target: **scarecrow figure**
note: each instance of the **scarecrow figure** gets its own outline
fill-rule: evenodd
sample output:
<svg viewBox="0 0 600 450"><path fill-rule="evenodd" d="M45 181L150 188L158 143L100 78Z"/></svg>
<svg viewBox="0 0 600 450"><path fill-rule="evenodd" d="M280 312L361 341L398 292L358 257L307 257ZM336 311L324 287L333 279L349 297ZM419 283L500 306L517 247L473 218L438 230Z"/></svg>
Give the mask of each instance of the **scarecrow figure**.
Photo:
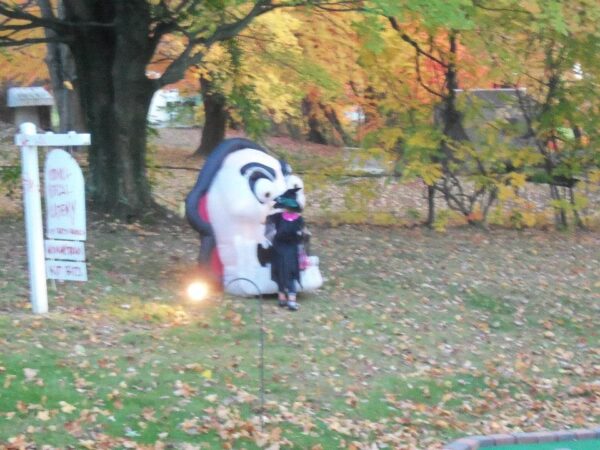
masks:
<svg viewBox="0 0 600 450"><path fill-rule="evenodd" d="M222 141L207 158L195 184L185 201L186 216L191 225L200 235L200 249L199 262L203 277L217 287L226 287L228 292L238 295L257 295L256 288L249 283L232 281L244 277L255 283L261 294L278 293L278 286L271 278L268 255L271 251L269 242L265 237L266 217L276 212L273 208L274 199L293 187L298 188L297 199L299 205L304 206L303 184L297 176L291 174L291 168L286 162L275 158L259 145L247 139L235 138ZM319 270L317 257L309 257L310 265L302 273L300 279L303 291L316 289L322 285L322 278Z"/></svg>

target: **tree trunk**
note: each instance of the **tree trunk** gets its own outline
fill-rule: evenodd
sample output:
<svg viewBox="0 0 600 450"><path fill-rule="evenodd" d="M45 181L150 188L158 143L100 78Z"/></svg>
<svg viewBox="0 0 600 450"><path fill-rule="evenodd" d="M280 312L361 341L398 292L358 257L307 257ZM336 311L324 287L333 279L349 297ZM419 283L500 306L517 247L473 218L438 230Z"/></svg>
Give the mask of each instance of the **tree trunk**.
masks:
<svg viewBox="0 0 600 450"><path fill-rule="evenodd" d="M574 218L575 224L578 228L583 229L585 229L585 225L578 211L575 199L575 193L572 185L565 189L568 189L570 203L572 207L573 211Z"/></svg>
<svg viewBox="0 0 600 450"><path fill-rule="evenodd" d="M87 130L82 110L79 89L79 83L75 71L75 65L69 48L63 44L59 44L56 52L58 59L56 63L56 70L60 71L61 75L53 79L53 90L55 94L59 117L59 132L77 131L82 132Z"/></svg>
<svg viewBox="0 0 600 450"><path fill-rule="evenodd" d="M443 133L447 138L457 140L467 140L468 138L462 127L462 119L461 114L458 110L456 104L456 92L458 88L458 74L455 62L457 53L457 41L455 32L451 32L449 37L450 51L450 61L447 66L445 74L446 94L444 98L443 120L444 124ZM443 144L443 148L444 154L449 158L452 154L445 140Z"/></svg>
<svg viewBox="0 0 600 450"><path fill-rule="evenodd" d="M433 186L427 185L427 197L428 213L426 221L426 226L432 229L435 221L435 189Z"/></svg>
<svg viewBox="0 0 600 450"><path fill-rule="evenodd" d="M308 127L309 128L307 136L308 141L319 144L327 144L327 140L323 132L321 123L318 118L318 105L307 95L302 102L302 108L303 114L306 118Z"/></svg>
<svg viewBox="0 0 600 450"><path fill-rule="evenodd" d="M555 225L556 229L566 229L568 226L568 222L566 212L563 206L561 206L562 197L559 189L557 185L550 184L549 186L552 200L556 202L557 206L554 207Z"/></svg>
<svg viewBox="0 0 600 450"><path fill-rule="evenodd" d="M352 145L352 140L346 132L343 127L337 115L336 111L332 107L328 105L324 105L323 103L319 103L319 106L323 112L324 116L329 122L335 131L339 136L340 141L341 139L341 144L346 145Z"/></svg>
<svg viewBox="0 0 600 450"><path fill-rule="evenodd" d="M78 84L73 57L67 45L56 42L48 42L46 60L51 80L52 89L59 117L58 132L79 131L86 131L84 119L80 101ZM52 18L52 9L48 0L41 0L38 2L44 18ZM59 1L57 14L60 19L64 18L64 9L63 2ZM53 39L57 37L56 33L47 27L45 31L47 37Z"/></svg>
<svg viewBox="0 0 600 450"><path fill-rule="evenodd" d="M205 121L202 133L200 145L193 155L200 155L204 156L209 154L225 137L227 123L226 98L222 93L214 89L212 82L204 77L200 77L200 87L205 115Z"/></svg>
<svg viewBox="0 0 600 450"><path fill-rule="evenodd" d="M88 182L88 188L93 207L98 210L129 219L141 217L153 204L145 167L146 135L146 119L154 88L145 72L152 53L148 41L149 19L148 4L142 0L131 0L127 2L104 2L103 7L93 10L78 2L66 3L66 18L74 21L81 20L115 24L111 26L82 27L77 29L76 42L71 47L79 76L84 82L81 86L82 105L92 137L92 144L89 149L90 172Z"/></svg>

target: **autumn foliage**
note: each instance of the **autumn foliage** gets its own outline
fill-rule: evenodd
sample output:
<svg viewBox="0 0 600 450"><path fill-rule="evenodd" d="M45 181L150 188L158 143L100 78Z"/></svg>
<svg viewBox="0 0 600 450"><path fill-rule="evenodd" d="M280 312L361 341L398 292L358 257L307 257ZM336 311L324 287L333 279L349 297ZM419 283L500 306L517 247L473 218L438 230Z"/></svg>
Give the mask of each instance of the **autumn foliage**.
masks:
<svg viewBox="0 0 600 450"><path fill-rule="evenodd" d="M529 183L545 184L551 196L544 213L559 227L593 225L597 220L593 198L599 175L596 90L600 64L595 52L585 51L600 39L593 19L599 6L586 0L580 0L568 6L556 1L503 2L499 7L477 2L401 2L381 0L374 2L307 2L294 9L284 3L258 2L225 2L222 9L213 4L144 2L153 39L146 42L153 51L137 71L147 101L153 90L165 83L187 96L205 95L205 106L213 99L218 99L213 108L197 107L196 121L219 139L229 127L259 140L269 135L284 135L321 144L355 148L352 160L376 157L386 161L386 173L402 176L404 181L420 180L427 191L428 225L443 230L448 221L448 212L436 216L435 204L444 203L450 215L471 224L487 227L490 221L518 227L545 225L544 214L534 215L530 202L520 194ZM31 19L9 9L10 2L0 2L5 14L17 22L6 21L3 32L5 79L26 84L44 77L43 46L9 47L17 37L31 43L41 41L43 34L27 21ZM130 155L102 142L91 153L116 152L113 158L92 157L91 172L103 161L132 157L138 162L122 167L140 167L145 154L145 131L128 125L121 128L144 136L128 136L139 148ZM140 173L118 176L136 182L136 186L123 182L140 207L150 201L144 170ZM102 195L107 207L114 201L121 202L108 182ZM492 107L473 94L483 89L496 92ZM231 19L241 20L248 13L251 20L240 22L240 30L216 26ZM93 183L105 183L114 172L102 167ZM130 98L138 113L142 118L145 106ZM40 11L25 1L28 13L35 15ZM118 208L125 211L136 202L127 201ZM98 112L98 123L113 116ZM123 71L106 68L108 74L123 75ZM104 134L115 127L97 125ZM509 90L511 99L502 99L502 90ZM116 102L125 97L107 92ZM87 109L97 102L86 100ZM106 136L107 144L117 137ZM78 46L69 40L72 51ZM128 84L128 76L119 81Z"/></svg>

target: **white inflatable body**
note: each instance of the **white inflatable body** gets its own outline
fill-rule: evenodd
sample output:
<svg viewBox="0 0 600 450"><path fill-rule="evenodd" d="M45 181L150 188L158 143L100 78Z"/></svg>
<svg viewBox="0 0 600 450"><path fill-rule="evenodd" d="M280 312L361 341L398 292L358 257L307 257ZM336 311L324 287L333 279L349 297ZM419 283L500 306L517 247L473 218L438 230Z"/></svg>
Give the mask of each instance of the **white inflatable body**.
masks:
<svg viewBox="0 0 600 450"><path fill-rule="evenodd" d="M276 212L273 208L273 199L291 187L301 187L297 201L304 207L305 200L302 181L297 176L289 174L289 166L278 160L250 141L237 139L224 141L215 151L224 145L235 143L237 147L245 147L231 151L221 151L223 158L218 161L207 159L208 167L201 172L195 187L186 200L186 213L191 224L211 243L207 244L202 238L202 247L212 246L209 252L201 248L201 262L211 266L212 274L219 278L224 289L230 293L244 296L277 293L277 285L271 278L271 264L261 265L258 256L259 244L266 248L271 244L265 239L265 224L267 216ZM319 258L310 255L308 267L301 272L301 285L297 287L299 292L317 289L322 285L323 281L319 268ZM207 236L207 231L212 232L212 236Z"/></svg>

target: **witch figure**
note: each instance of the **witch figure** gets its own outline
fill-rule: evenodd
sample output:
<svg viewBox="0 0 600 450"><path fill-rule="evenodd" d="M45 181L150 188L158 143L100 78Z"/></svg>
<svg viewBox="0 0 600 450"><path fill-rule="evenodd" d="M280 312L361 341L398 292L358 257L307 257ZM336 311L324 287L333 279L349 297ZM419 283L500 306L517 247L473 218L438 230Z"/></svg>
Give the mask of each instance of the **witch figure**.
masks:
<svg viewBox="0 0 600 450"><path fill-rule="evenodd" d="M297 284L300 285L300 273L301 269L300 258L301 254L300 250L304 239L305 226L304 219L300 214L302 210L297 198L298 188L290 189L276 198L274 207L284 211L268 216L268 224L274 228L275 233L272 239L271 268L271 279L277 283L279 306L286 307L292 311L298 310L298 304L296 300Z"/></svg>

